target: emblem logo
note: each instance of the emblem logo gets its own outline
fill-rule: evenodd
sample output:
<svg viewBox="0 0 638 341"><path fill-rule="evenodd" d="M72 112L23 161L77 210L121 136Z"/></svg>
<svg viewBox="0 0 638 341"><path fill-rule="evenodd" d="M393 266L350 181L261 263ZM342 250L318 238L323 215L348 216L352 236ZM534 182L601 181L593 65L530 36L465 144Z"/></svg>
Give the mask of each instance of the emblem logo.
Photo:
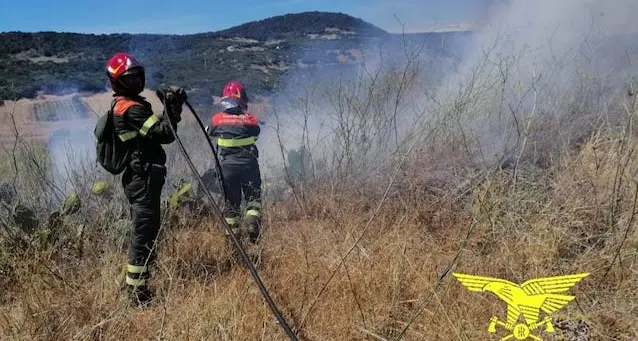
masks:
<svg viewBox="0 0 638 341"><path fill-rule="evenodd" d="M519 285L509 281L497 278L477 276L458 273L452 273L455 278L470 291L479 292L491 292L507 304L507 322L501 320L495 315L490 320L488 330L491 334L496 332L496 326L499 326L510 332L498 341L504 341L512 339L521 340L531 339L537 341L543 341L538 335L534 335L538 329L544 325L546 333L553 333L554 330L550 314L566 306L576 296L564 295L570 288L589 274L589 273L531 279L526 281ZM541 312L545 313L544 317L540 316Z"/></svg>

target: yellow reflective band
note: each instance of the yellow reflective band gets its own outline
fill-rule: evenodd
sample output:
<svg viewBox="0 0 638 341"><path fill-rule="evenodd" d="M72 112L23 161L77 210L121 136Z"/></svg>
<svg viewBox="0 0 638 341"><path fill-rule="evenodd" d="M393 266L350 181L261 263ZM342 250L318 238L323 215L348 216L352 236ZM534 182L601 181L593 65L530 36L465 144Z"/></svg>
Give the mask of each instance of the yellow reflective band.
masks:
<svg viewBox="0 0 638 341"><path fill-rule="evenodd" d="M251 216L260 217L261 215L260 211L258 210L250 209L252 210L247 210L246 213L247 216Z"/></svg>
<svg viewBox="0 0 638 341"><path fill-rule="evenodd" d="M232 139L218 138L217 143L219 146L224 147L238 147L247 146L255 143L257 139L257 138L253 136L253 137L242 138L238 139Z"/></svg>
<svg viewBox="0 0 638 341"><path fill-rule="evenodd" d="M125 142L131 139L136 137L138 133L135 131L128 131L130 132L123 133L119 135L120 140L123 142Z"/></svg>
<svg viewBox="0 0 638 341"><path fill-rule="evenodd" d="M147 272L147 267L145 266L140 266L128 264L127 267L127 271L131 273L137 273L139 274Z"/></svg>
<svg viewBox="0 0 638 341"><path fill-rule="evenodd" d="M234 235L238 235L239 233L239 228L231 228L231 230ZM225 230L225 234L228 236L229 235L228 230Z"/></svg>
<svg viewBox="0 0 638 341"><path fill-rule="evenodd" d="M159 121L158 117L154 115L151 115L143 124L143 125L139 132L142 136L146 136L148 132L152 127L155 124Z"/></svg>
<svg viewBox="0 0 638 341"><path fill-rule="evenodd" d="M128 285L137 286L142 286L146 285L146 280L145 278L139 279L134 279L127 276L126 278L126 282Z"/></svg>

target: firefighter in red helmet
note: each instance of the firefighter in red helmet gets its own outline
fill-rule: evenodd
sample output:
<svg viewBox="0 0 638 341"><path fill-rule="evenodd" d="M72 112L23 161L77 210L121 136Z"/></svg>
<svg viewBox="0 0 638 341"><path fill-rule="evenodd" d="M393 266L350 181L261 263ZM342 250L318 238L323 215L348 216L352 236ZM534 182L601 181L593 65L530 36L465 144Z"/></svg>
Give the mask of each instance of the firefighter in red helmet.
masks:
<svg viewBox="0 0 638 341"><path fill-rule="evenodd" d="M260 127L257 118L252 114L247 112L248 97L244 85L237 81L231 81L224 86L222 93L222 98L220 102L224 109L220 112L213 114L211 126L207 129L217 146L226 193L226 201L223 212L226 221L236 235L242 239L247 236L251 243L257 243L259 239L261 230L261 177L258 159L258 150L255 143L260 133ZM246 207L242 215L240 207L243 198L246 202Z"/></svg>
<svg viewBox="0 0 638 341"><path fill-rule="evenodd" d="M165 183L166 171L166 154L161 144L173 143L175 139L168 121L165 116L158 116L153 113L151 106L140 94L145 88L145 68L132 56L125 53L118 53L108 60L106 67L114 98L112 104L114 125L119 138L131 152L131 160L122 175L121 183L130 206L133 227L130 238L126 279L129 296L134 305L144 306L151 302L152 294L147 284L150 266L155 262L155 244L160 224L160 194ZM183 89L171 88L165 92L165 102L167 113L171 118L174 130L181 119L182 106L187 97Z"/></svg>

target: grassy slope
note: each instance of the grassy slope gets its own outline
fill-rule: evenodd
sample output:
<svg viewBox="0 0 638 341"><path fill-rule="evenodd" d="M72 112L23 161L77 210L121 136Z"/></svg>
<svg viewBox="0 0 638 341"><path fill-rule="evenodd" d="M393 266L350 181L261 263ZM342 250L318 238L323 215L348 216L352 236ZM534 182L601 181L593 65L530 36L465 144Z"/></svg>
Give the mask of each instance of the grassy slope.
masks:
<svg viewBox="0 0 638 341"><path fill-rule="evenodd" d="M367 196L360 190L331 192L322 190L304 202L305 210L300 210L293 199L268 205L261 275L275 300L294 326L300 327L304 340L391 340L406 324L411 324L403 340L471 340L487 338L487 324L492 315L505 316L504 304L492 295L468 292L448 274L438 281L446 267L454 263L453 271L506 278L519 283L532 277L588 272L592 274L569 291L578 298L553 316L584 320L591 325L591 340L629 340L637 337L635 294L638 289L636 254L638 235L634 230L627 233L636 185L628 182L616 194L612 190L620 152L616 139L600 139L586 143L579 153L561 163L554 175L539 175L514 186L504 172L490 175L479 185L475 182L443 195L423 193L425 174L415 167L408 191L391 191L389 197ZM173 340L285 340L246 270L231 261L223 236L210 219L199 219L164 225L158 269L153 283L160 293L157 307L141 311L124 307L119 290L126 258L124 249L118 250L117 233L110 227L90 224L85 231L81 247L74 238L58 235L5 255L5 270L0 275L4 289L0 306L0 340L149 340L161 338ZM609 203L618 194L617 230L608 226ZM84 205L87 212L105 205L99 198L90 198ZM104 223L111 213L102 209L96 221ZM611 264L624 241L620 260ZM342 267L339 262L351 250ZM633 158L627 169L637 166ZM117 199L105 204L118 206Z"/></svg>

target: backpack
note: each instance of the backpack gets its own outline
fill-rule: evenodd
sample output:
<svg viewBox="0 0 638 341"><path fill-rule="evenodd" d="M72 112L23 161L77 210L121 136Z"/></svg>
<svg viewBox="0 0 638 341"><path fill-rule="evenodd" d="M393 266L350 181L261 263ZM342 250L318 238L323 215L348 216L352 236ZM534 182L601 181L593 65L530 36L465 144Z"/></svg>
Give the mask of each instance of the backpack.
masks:
<svg viewBox="0 0 638 341"><path fill-rule="evenodd" d="M130 151L119 138L116 131L113 119L113 110L116 100L112 101L111 109L107 113L99 118L94 129L94 134L96 138L96 156L97 160L104 169L115 175L120 174L126 167L130 160Z"/></svg>

